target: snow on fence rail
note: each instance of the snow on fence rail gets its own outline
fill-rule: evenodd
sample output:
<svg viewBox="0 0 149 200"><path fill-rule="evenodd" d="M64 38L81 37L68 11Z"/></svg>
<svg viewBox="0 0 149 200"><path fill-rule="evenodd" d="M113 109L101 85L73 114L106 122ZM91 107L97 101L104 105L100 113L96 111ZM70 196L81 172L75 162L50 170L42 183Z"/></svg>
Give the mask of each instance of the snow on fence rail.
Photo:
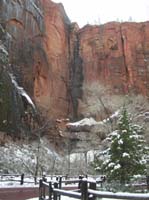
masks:
<svg viewBox="0 0 149 200"><path fill-rule="evenodd" d="M39 191L39 200L46 200L46 196L48 196L48 199L51 200L60 200L61 198L61 196L65 196L77 199L86 200L95 200L97 196L98 197L100 198L117 199L138 200L149 200L149 193L123 193L117 192L119 193L108 192L98 191L96 190L97 184L97 182L86 179L79 178L81 179L77 180L71 180L71 183L78 183L78 185L75 189L74 187L75 190L68 191L68 190L62 188L62 177L60 177L59 181L55 181L45 182L47 180L40 180ZM66 179L65 181L65 185L67 183Z"/></svg>
<svg viewBox="0 0 149 200"><path fill-rule="evenodd" d="M90 189L89 188L88 193L93 195L97 197L104 198L120 199L135 200L149 200L149 193L143 193L145 194L139 193L124 193L120 192L116 193L110 192L97 191Z"/></svg>

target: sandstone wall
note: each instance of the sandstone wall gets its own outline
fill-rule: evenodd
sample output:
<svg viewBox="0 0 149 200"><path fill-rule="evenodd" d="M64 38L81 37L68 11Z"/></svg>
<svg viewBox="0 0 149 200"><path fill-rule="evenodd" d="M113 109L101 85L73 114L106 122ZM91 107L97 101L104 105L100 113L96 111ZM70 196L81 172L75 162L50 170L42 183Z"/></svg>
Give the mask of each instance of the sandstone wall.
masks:
<svg viewBox="0 0 149 200"><path fill-rule="evenodd" d="M113 93L120 94L125 94L131 91L149 96L149 22L139 23L123 23L113 22L98 26L93 26L87 25L80 30L76 23L71 23L64 10L63 5L54 3L50 0L2 0L0 3L0 22L9 34L9 38L6 45L9 52L9 59L11 67L19 85L25 88L43 114L49 118L78 117L78 100L82 99L83 93L82 87L87 83L90 84L97 82L105 86L109 85L112 89Z"/></svg>
<svg viewBox="0 0 149 200"><path fill-rule="evenodd" d="M85 26L83 29L79 30L80 44L80 51L81 57L83 61L84 81L86 83L90 82L98 81L105 85L109 85L112 86L114 92L118 94L124 94L128 92L133 91L137 93L141 93L145 95L149 95L149 37L149 22L141 23L120 23L112 22L103 25L97 26Z"/></svg>

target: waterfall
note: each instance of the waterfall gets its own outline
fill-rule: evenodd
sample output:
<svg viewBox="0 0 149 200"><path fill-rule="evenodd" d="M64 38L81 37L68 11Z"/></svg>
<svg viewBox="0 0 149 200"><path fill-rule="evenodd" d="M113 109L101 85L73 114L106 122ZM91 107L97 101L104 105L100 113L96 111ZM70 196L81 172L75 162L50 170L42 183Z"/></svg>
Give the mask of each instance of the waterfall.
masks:
<svg viewBox="0 0 149 200"><path fill-rule="evenodd" d="M30 106L34 109L32 110L36 110L36 109L35 105L30 97L27 93L23 88L19 86L13 74L9 73L11 80L14 86L17 90L19 94L25 98L29 105L32 105Z"/></svg>

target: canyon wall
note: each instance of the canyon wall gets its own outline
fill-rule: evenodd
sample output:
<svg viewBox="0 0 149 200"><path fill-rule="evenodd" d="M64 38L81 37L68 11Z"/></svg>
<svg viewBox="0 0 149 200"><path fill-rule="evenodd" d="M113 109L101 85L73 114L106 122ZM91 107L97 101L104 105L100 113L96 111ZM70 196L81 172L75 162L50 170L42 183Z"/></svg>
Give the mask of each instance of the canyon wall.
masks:
<svg viewBox="0 0 149 200"><path fill-rule="evenodd" d="M80 39L80 54L83 61L84 81L90 83L95 81L99 81L106 85L111 85L114 93L120 94L124 94L131 91L145 95L149 95L149 22L139 23L128 23L130 22L122 23L113 22L98 26L86 26L79 31Z"/></svg>
<svg viewBox="0 0 149 200"><path fill-rule="evenodd" d="M67 98L67 91L66 84L68 80L69 69L68 68L69 57L68 50L69 27L70 22L61 4L56 4L49 0L33 0L17 1L14 0L10 1L1 1L0 6L1 22L10 36L7 46L9 53L9 60L11 67L19 85L23 87L27 91L34 101L41 112L48 117L55 118L59 116L66 117L66 114L68 114L69 106Z"/></svg>
<svg viewBox="0 0 149 200"><path fill-rule="evenodd" d="M114 94L126 94L129 92L139 93L149 97L149 22L139 23L127 22L123 23L113 22L97 26L87 25L80 29L76 23L71 23L65 12L63 5L54 3L50 0L0 0L0 23L9 35L5 45L9 53L9 67L14 75L19 86L23 87L28 93L42 114L49 119L63 118L70 117L77 119L81 114L79 110L78 100L81 100L83 96L83 86L86 84L98 83L104 86L110 86ZM0 38L1 42L4 39Z"/></svg>

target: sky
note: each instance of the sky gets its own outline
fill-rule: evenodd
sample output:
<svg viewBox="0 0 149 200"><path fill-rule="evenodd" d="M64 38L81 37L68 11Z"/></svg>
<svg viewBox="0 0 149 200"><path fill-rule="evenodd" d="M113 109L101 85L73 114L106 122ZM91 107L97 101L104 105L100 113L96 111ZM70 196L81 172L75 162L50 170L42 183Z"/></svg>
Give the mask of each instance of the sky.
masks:
<svg viewBox="0 0 149 200"><path fill-rule="evenodd" d="M93 24L102 24L111 21L126 21L130 20L138 22L143 21L149 21L149 0L52 0L57 3L61 2L64 6L66 12L69 18L72 22L77 22L79 25L81 27L88 23Z"/></svg>

